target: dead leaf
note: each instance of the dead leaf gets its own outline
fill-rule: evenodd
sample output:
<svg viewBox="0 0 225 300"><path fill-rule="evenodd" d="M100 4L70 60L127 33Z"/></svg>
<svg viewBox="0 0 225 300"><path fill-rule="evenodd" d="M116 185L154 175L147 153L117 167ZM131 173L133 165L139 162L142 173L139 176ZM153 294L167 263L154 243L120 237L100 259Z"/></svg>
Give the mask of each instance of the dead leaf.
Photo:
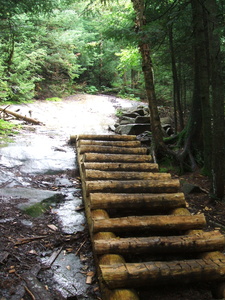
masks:
<svg viewBox="0 0 225 300"><path fill-rule="evenodd" d="M95 273L91 271L87 273L86 282L86 284L92 284L92 281L95 274Z"/></svg>
<svg viewBox="0 0 225 300"><path fill-rule="evenodd" d="M206 206L204 209L204 210L209 211L213 209Z"/></svg>
<svg viewBox="0 0 225 300"><path fill-rule="evenodd" d="M13 268L14 269L10 269L8 273L11 274L16 272L17 271Z"/></svg>
<svg viewBox="0 0 225 300"><path fill-rule="evenodd" d="M27 253L37 255L39 254L34 250L31 250Z"/></svg>
<svg viewBox="0 0 225 300"><path fill-rule="evenodd" d="M57 231L58 230L58 226L57 228L54 224L50 224L46 226L49 226L47 227L54 231Z"/></svg>
<svg viewBox="0 0 225 300"><path fill-rule="evenodd" d="M66 252L70 252L68 253L73 252L73 248L66 248Z"/></svg>
<svg viewBox="0 0 225 300"><path fill-rule="evenodd" d="M71 266L67 265L69 266L66 266L67 271L68 270L71 270Z"/></svg>

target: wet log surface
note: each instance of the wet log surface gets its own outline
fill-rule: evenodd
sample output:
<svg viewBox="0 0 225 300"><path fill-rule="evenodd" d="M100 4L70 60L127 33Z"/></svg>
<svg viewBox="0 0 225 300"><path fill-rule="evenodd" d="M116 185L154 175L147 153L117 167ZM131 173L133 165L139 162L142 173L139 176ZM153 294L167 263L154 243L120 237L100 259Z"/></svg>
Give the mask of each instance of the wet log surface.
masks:
<svg viewBox="0 0 225 300"><path fill-rule="evenodd" d="M151 252L149 253L153 254L164 253L164 254L173 253L181 253L202 252L215 251L216 249L221 250L224 246L224 236L216 230L212 232L205 232L198 234L189 235L173 236L158 236L144 237L122 238L111 238L110 241L106 239L99 239L94 242L94 247L97 254L118 253L134 253L138 254Z"/></svg>
<svg viewBox="0 0 225 300"><path fill-rule="evenodd" d="M89 169L95 170L110 171L130 171L149 172L158 171L158 164L152 163L144 163L134 162L136 163L128 162L130 163L124 162L117 162L119 163L111 162L86 162L82 164L83 168L88 170Z"/></svg>
<svg viewBox="0 0 225 300"><path fill-rule="evenodd" d="M117 180L132 180L137 179L135 180L146 179L152 179L163 180L170 179L171 177L170 173L166 173L160 174L162 173L142 172L136 172L132 171L128 172L122 171L108 171L90 170L85 170L85 174L84 175L87 181L88 180L104 180L108 179Z"/></svg>
<svg viewBox="0 0 225 300"><path fill-rule="evenodd" d="M217 280L224 280L225 272L225 259L221 260L217 259L213 260L207 259L198 259L194 260L173 261L167 262L156 262L134 263L126 263L110 265L100 265L103 280L109 288L139 287L150 285L158 285L175 283L181 283L184 281L187 283L193 282Z"/></svg>
<svg viewBox="0 0 225 300"><path fill-rule="evenodd" d="M104 209L108 209L115 208L120 209L124 208L144 210L151 211L157 211L155 210L162 211L169 210L181 207L185 207L185 199L183 193L161 193L157 194L149 193L136 193L132 194L120 193L90 193L90 201L91 209L97 209L101 208Z"/></svg>

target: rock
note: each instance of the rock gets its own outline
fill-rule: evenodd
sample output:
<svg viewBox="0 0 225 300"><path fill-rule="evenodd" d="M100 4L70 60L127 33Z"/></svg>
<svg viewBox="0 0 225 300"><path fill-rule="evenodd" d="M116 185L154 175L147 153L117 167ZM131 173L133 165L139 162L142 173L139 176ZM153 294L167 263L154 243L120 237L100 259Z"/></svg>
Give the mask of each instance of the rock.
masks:
<svg viewBox="0 0 225 300"><path fill-rule="evenodd" d="M133 118L123 117L120 121L120 125L133 124L135 123L135 118Z"/></svg>
<svg viewBox="0 0 225 300"><path fill-rule="evenodd" d="M150 125L150 116L139 116L135 118L135 123L149 123L149 127Z"/></svg>
<svg viewBox="0 0 225 300"><path fill-rule="evenodd" d="M135 112L127 112L123 114L121 118L121 119L128 118L136 118L139 114Z"/></svg>
<svg viewBox="0 0 225 300"><path fill-rule="evenodd" d="M204 191L200 188L200 187L190 183L184 183L181 188L181 190L185 195L193 193L197 193L206 192Z"/></svg>
<svg viewBox="0 0 225 300"><path fill-rule="evenodd" d="M146 131L142 133L137 136L137 139L143 143L145 143L149 144L152 138L152 133L150 131Z"/></svg>
<svg viewBox="0 0 225 300"><path fill-rule="evenodd" d="M116 128L115 132L119 134L132 135L138 135L144 132L145 131L150 131L150 124L128 124L126 125L120 125Z"/></svg>

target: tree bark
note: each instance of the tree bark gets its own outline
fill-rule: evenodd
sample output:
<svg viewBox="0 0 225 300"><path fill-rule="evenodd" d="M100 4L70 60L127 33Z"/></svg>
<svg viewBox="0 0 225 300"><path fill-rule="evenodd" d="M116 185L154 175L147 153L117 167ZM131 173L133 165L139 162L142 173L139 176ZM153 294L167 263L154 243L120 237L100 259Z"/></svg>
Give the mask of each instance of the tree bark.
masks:
<svg viewBox="0 0 225 300"><path fill-rule="evenodd" d="M212 98L213 125L212 146L212 193L214 198L223 199L224 195L225 171L225 132L224 109L224 80L223 75L221 54L220 43L220 38L218 32L219 28L218 19L218 9L217 4L215 0L208 1L208 6L211 12L210 17L210 31L211 45L210 49L211 69Z"/></svg>
<svg viewBox="0 0 225 300"><path fill-rule="evenodd" d="M115 180L101 181L86 181L86 191L87 195L94 192L109 192L109 193L113 192L120 193L118 192L125 193L174 193L178 192L179 188L180 188L180 184L179 180L175 179L170 179L166 180L145 180L137 181L139 180L119 181Z"/></svg>
<svg viewBox="0 0 225 300"><path fill-rule="evenodd" d="M196 92L198 93L197 97L192 100L201 102L201 118L202 122L201 127L197 130L202 131L203 150L204 164L204 172L209 175L211 171L211 156L212 150L211 146L212 142L211 119L211 110L209 96L209 91L210 81L209 77L210 73L209 52L208 16L208 10L205 5L205 1L191 0L193 20L194 45L195 53L195 71L197 74L198 78L194 77L199 81L195 84ZM202 151L201 149L198 150Z"/></svg>
<svg viewBox="0 0 225 300"><path fill-rule="evenodd" d="M95 241L94 244L95 252L98 254L105 254L109 253L113 254L120 253L137 253L135 254L149 253L153 254L186 253L205 252L221 250L222 251L224 249L225 239L223 235L217 231L211 232L205 232L201 234L163 237L161 236L129 238L113 238L109 240L101 239Z"/></svg>
<svg viewBox="0 0 225 300"><path fill-rule="evenodd" d="M158 112L156 96L154 83L153 66L150 53L150 48L147 33L146 35L144 27L146 24L146 17L144 13L145 11L145 0L132 0L134 10L136 14L136 31L139 35L138 41L139 45L139 49L141 54L142 60L142 68L144 76L146 92L147 97L150 111L151 127L153 137L153 141L152 146L154 152L165 152L165 145L163 141L163 134L160 122L159 112Z"/></svg>
<svg viewBox="0 0 225 300"><path fill-rule="evenodd" d="M71 142L75 142L79 140L92 140L115 141L132 141L137 140L137 137L134 135L98 135L84 134L82 135L72 135L70 138Z"/></svg>
<svg viewBox="0 0 225 300"><path fill-rule="evenodd" d="M178 77L177 70L175 55L174 47L173 42L173 24L169 25L169 40L171 56L171 60L173 77L173 90L174 96L173 94L174 100L174 115L175 129L175 133L177 133L178 126L177 118L177 114L178 112L179 120L179 131L184 129L184 124L183 115L182 111L180 95L180 85Z"/></svg>
<svg viewBox="0 0 225 300"><path fill-rule="evenodd" d="M129 147L130 148L113 146L86 145L81 145L79 148L80 154L87 153L85 152L96 153L121 154L141 154L139 155L146 154L147 152L147 148L141 147L133 147L135 148Z"/></svg>
<svg viewBox="0 0 225 300"><path fill-rule="evenodd" d="M110 180L108 179L117 180L142 180L140 179L165 180L170 179L171 177L170 173L160 173L140 172L134 172L114 171L109 171L89 170L85 170L84 175L87 181L88 180Z"/></svg>
<svg viewBox="0 0 225 300"><path fill-rule="evenodd" d="M125 148L134 147L139 147L141 146L141 142L137 140L131 141L110 141L92 140L79 140L77 144L77 148L78 148L82 145L93 145L104 146L108 146L127 147Z"/></svg>
<svg viewBox="0 0 225 300"><path fill-rule="evenodd" d="M101 170L108 171L135 171L146 172L151 171L149 172L158 171L158 164L150 163L137 163L139 162L133 163L125 163L106 162L108 163L102 162L87 162L83 164L83 165L85 169Z"/></svg>
<svg viewBox="0 0 225 300"><path fill-rule="evenodd" d="M112 218L100 220L92 219L92 230L94 233L103 231L108 232L128 232L145 229L151 232L156 232L161 231L159 232L176 231L184 231L194 229L202 229L206 224L205 218L203 214L200 214L196 216L191 216L187 215L185 216L165 215L155 216L132 216L117 218Z"/></svg>
<svg viewBox="0 0 225 300"><path fill-rule="evenodd" d="M225 272L225 260L216 259L212 260L196 259L196 260L165 262L156 262L134 263L115 264L114 267L106 265L100 265L103 280L109 288L134 287L149 286L174 283L183 283L217 280L224 280Z"/></svg>
<svg viewBox="0 0 225 300"><path fill-rule="evenodd" d="M122 154L110 154L92 153L85 153L83 156L83 161L86 162L129 162L141 163L142 162L151 162L151 156L149 155Z"/></svg>
<svg viewBox="0 0 225 300"><path fill-rule="evenodd" d="M108 209L113 208L120 209L124 208L129 207L129 209L144 210L157 211L155 210L162 211L169 210L180 207L185 207L185 198L183 193L175 193L167 194L163 193L157 194L142 194L144 193L136 194L138 193L133 194L115 193L116 194L110 193L90 193L90 203L91 209L99 209L97 208Z"/></svg>

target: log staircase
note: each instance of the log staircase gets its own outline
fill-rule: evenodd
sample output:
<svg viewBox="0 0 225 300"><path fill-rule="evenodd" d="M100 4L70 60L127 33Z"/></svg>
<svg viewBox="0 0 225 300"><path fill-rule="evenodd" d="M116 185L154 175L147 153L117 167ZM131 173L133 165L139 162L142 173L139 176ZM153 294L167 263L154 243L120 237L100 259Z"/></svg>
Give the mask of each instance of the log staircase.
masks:
<svg viewBox="0 0 225 300"><path fill-rule="evenodd" d="M140 299L137 290L142 287L148 287L165 284L194 283L202 281L211 282L217 287L214 291L214 297L218 299L225 298L225 257L222 252L225 245L225 237L218 231L206 231L206 221L203 214L192 215L187 209L184 194L180 192L180 180L172 179L170 174L158 172L158 165L152 162L151 157L135 136L107 135L80 135L71 137L71 142L76 142L77 158L80 171L85 208L97 269L103 299L110 300L135 300Z"/></svg>

